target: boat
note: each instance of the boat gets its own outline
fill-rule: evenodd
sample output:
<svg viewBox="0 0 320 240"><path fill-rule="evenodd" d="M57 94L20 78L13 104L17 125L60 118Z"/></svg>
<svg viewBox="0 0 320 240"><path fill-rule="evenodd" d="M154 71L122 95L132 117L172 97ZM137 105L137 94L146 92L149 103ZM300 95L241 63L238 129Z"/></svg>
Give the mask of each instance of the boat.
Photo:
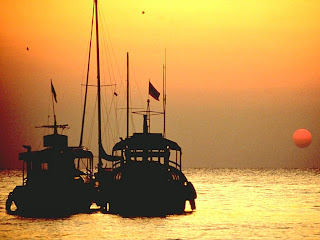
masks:
<svg viewBox="0 0 320 240"><path fill-rule="evenodd" d="M96 185L97 195L95 202L104 211L123 216L165 216L169 214L184 214L186 202L189 201L192 210L195 210L195 200L197 196L194 186L185 176L182 171L181 162L182 151L180 146L175 142L165 138L165 93L164 96L164 133L150 133L150 115L149 98L147 110L143 116L143 133L135 133L129 137L129 59L127 53L127 134L126 138L115 144L112 150L112 154L107 154L102 145L101 122L101 93L100 72L99 49L98 6L98 1L94 0L96 34L97 66L98 131L98 147L99 151L98 162L98 171L95 175L97 183ZM149 82L149 92L157 94L157 90ZM85 115L85 106L83 114L83 120ZM164 86L166 85L164 76ZM86 96L84 101L86 104Z"/></svg>
<svg viewBox="0 0 320 240"><path fill-rule="evenodd" d="M54 112L54 124L41 126L41 128L46 128L53 129L53 134L43 136L43 149L38 151L32 151L30 146L23 146L27 151L19 153L19 158L23 163L22 185L16 186L12 192L10 192L6 203L6 211L10 214L17 214L22 216L43 217L67 216L73 214L81 212L85 212L89 210L94 198L94 192L93 155L87 148L78 146L74 147L68 146L68 136L58 133L58 129L66 129L69 125L58 125L56 121L56 116ZM51 87L55 100L56 96L52 83L51 82ZM54 100L53 102L53 110L54 108Z"/></svg>
<svg viewBox="0 0 320 240"><path fill-rule="evenodd" d="M99 183L101 194L100 205L110 212L126 216L164 216L172 214L184 214L186 201L189 201L192 211L196 208L195 204L196 192L191 182L189 182L181 170L181 147L175 142L163 137L163 133L150 133L148 130L147 119L147 115L144 115L144 129L142 133L135 133L131 136L115 144L113 148L113 155L116 157L121 157L121 160L113 161L112 168L108 169L101 168L98 174Z"/></svg>

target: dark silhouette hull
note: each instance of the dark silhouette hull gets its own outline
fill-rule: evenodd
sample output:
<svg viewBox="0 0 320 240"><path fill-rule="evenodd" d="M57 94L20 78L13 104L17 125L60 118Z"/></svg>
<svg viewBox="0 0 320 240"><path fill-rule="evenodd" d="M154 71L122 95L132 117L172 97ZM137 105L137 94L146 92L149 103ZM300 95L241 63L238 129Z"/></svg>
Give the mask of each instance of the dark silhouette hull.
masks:
<svg viewBox="0 0 320 240"><path fill-rule="evenodd" d="M186 178L182 172L174 168L166 166L153 162L131 162L113 170L113 171L104 175L105 179L101 180L100 195L100 204L105 206L108 211L112 213L119 214L123 216L164 216L172 214L180 214L184 213L186 201L194 202L196 195L195 191L192 185Z"/></svg>
<svg viewBox="0 0 320 240"><path fill-rule="evenodd" d="M31 187L27 186L17 186L9 195L6 205L6 209L8 213L31 217L60 217L82 212L88 212L94 198L94 190L92 184L83 184L79 185L75 184L68 184L70 185L62 186L54 185L50 186L46 185L46 187L36 186ZM17 207L13 210L13 203Z"/></svg>
<svg viewBox="0 0 320 240"><path fill-rule="evenodd" d="M58 217L88 211L94 199L94 195L93 162L93 154L84 147L67 147L67 136L56 134L44 136L44 149L39 151L32 151L30 146L24 147L28 150L19 154L19 159L23 161L22 182L22 186L16 186L14 190L10 193L6 202L6 211L10 214L17 214L22 216L39 217Z"/></svg>

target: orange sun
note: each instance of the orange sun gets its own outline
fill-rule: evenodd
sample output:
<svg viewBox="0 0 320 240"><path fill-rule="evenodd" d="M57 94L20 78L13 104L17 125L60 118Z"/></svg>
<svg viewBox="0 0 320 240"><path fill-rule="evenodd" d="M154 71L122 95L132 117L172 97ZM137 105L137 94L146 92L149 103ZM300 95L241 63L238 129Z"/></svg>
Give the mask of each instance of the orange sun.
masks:
<svg viewBox="0 0 320 240"><path fill-rule="evenodd" d="M305 148L305 147L309 146L312 140L312 136L310 132L308 130L304 129L299 129L295 131L293 135L293 141L296 145L297 146L301 148Z"/></svg>

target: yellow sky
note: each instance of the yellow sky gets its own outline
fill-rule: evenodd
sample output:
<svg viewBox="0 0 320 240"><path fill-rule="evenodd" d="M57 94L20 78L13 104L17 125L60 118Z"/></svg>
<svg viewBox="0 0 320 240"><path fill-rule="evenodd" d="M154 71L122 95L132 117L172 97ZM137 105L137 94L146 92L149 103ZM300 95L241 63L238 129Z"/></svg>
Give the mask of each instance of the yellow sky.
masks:
<svg viewBox="0 0 320 240"><path fill-rule="evenodd" d="M140 90L142 96L133 95L145 104L148 78L161 90L162 82L162 65L164 61L164 49L167 49L168 109L172 121L168 127L172 132L169 136L178 141L186 152L187 166L199 166L193 159L197 157L190 149L204 145L211 146L207 152L215 150L222 161L234 158L216 148L220 143L227 148L242 141L235 132L243 133L248 124L257 127L264 123L274 135L267 140L266 153L273 148L271 139L284 139L279 144L287 144L286 139L278 130L290 125L286 133L293 133L296 128L304 127L317 132L314 140L318 145L320 130L315 124L319 117L319 102L317 98L320 87L320 45L320 1L282 1L208 0L116 1L100 0L101 38L102 54L105 82L116 82L118 88L125 79L125 54L130 51L131 77ZM17 152L21 151L20 145L35 139L33 126L42 124L47 118L50 101L50 78L54 81L59 101L57 108L62 118L76 129L68 130L73 142L77 143L81 110L81 85L85 75L92 9L92 2L88 0L75 1L67 0L60 1L19 0L2 2L0 12L0 67L1 119L3 136L10 139L10 154L5 153L5 143L1 151L1 163L6 162L5 158L16 158ZM320 155L314 142L307 150L313 164ZM282 152L273 157L290 158L293 153L289 142L286 154ZM267 137L253 127L249 132L254 135L251 139ZM203 166L220 165L210 162L210 156L200 154L203 159ZM242 150L239 144L239 155L255 157L250 150ZM193 146L189 139L195 136L203 141L200 145ZM210 121L218 121L219 130L210 125ZM287 109L285 116L269 120L276 114L282 114ZM225 136L227 140L220 142L216 140L217 136ZM177 130L176 125L187 127ZM113 69L109 75L108 66ZM223 121L225 116L230 122ZM91 81L95 81L94 72ZM179 118L185 115L188 119Z"/></svg>

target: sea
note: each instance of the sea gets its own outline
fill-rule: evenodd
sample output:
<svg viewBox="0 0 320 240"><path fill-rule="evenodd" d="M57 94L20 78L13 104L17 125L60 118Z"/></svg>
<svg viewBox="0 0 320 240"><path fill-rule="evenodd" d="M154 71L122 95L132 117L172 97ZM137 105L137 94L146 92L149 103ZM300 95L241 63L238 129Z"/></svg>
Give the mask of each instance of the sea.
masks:
<svg viewBox="0 0 320 240"><path fill-rule="evenodd" d="M8 215L5 210L5 202L9 193L17 185L22 185L22 172L18 170L0 170L0 239L151 239L278 239L320 239L320 170L316 169L190 169L184 169L185 176L193 183L198 195L196 201L197 209L192 213L188 202L186 209L186 213L181 215L171 215L164 217L141 217L127 218L98 211L93 211L89 213L77 214L62 218L30 218Z"/></svg>

